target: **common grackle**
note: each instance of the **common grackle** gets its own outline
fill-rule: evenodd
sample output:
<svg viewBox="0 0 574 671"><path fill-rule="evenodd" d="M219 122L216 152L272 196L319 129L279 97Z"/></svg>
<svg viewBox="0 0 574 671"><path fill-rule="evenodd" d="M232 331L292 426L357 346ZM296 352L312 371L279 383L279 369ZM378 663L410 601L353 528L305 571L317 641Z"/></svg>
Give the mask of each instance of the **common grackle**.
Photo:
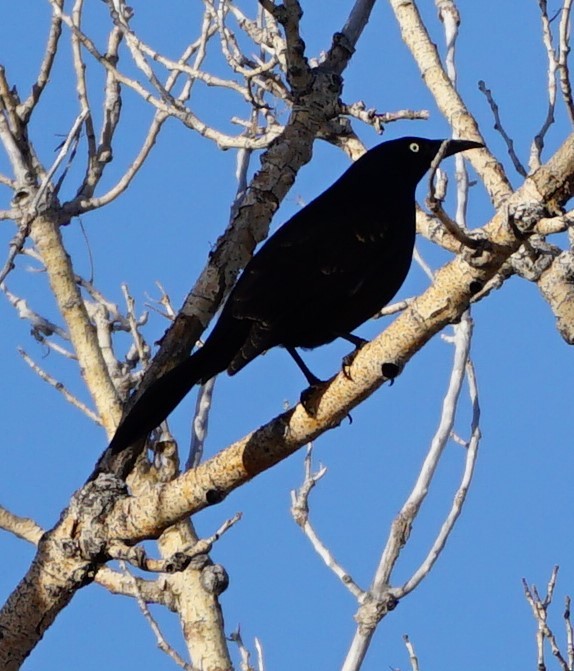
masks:
<svg viewBox="0 0 574 671"><path fill-rule="evenodd" d="M380 144L363 155L326 191L298 212L269 238L248 263L224 305L218 320L202 348L150 385L121 422L109 446L111 454L119 452L149 433L165 419L195 384L205 381L226 369L232 376L261 353L278 345L287 349L302 369L310 384L318 382L303 363L295 348L315 348L342 337L357 345L362 341L350 332L373 316L392 299L403 283L410 267L415 239L415 189L440 149L442 141L413 137L406 137ZM475 141L450 140L443 156L483 146Z"/></svg>

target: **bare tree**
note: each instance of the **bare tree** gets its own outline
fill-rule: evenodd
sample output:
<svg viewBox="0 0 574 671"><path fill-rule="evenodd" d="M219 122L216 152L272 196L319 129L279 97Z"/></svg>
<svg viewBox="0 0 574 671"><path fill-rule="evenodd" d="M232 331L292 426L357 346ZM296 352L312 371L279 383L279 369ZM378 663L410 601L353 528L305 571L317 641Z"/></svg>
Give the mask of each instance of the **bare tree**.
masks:
<svg viewBox="0 0 574 671"><path fill-rule="evenodd" d="M427 110L373 110L360 101L347 100L342 79L357 49L375 2L360 0L350 3L348 17L322 53L309 54L299 30L305 3L293 0L239 3L205 0L193 40L177 55L166 55L137 32L137 13L122 0L109 0L94 9L82 0L45 0L52 11L46 45L34 80L26 91L10 77L9 62L0 67L0 138L8 162L0 180L5 196L0 218L15 226L0 271L0 286L15 315L30 322L33 336L58 357L76 362L92 403L87 404L42 365L23 349L20 354L39 376L111 436L132 396L191 352L257 246L268 234L270 222L302 167L310 161L316 139L329 142L354 160L366 150L356 130L365 125L380 133L389 123L428 118ZM574 193L574 134L567 135L547 161L542 154L558 105L574 120L574 107L569 74L570 2L565 0L553 18L540 0L543 42L548 60L548 112L532 143L527 167L520 161L493 94L485 82L480 85L522 183L514 190L502 165L487 146L467 156L491 203L494 216L470 231L465 218L470 180L462 157L456 157L456 214L451 218L445 209L446 174L433 170L426 205L417 214L418 233L453 256L435 272L417 255L431 282L424 293L384 309L400 316L358 353L349 370L332 377L312 418L297 404L206 460L202 458L213 387L210 382L199 391L191 449L184 455L165 424L145 445L115 456L102 454L88 483L78 488L54 528L46 532L35 522L1 507L0 527L37 546L35 558L0 612L0 666L7 671L18 669L78 590L95 581L114 593L135 598L162 648L182 669L231 669L233 661L218 596L227 588L227 571L209 558L214 544L241 518L236 514L203 539L195 530L192 517L337 426L358 405L402 369L439 332L453 347L453 364L438 427L412 489L393 522L370 585L360 585L310 522L309 497L326 470L314 472L308 447L304 481L292 497L292 514L320 557L356 600L356 632L341 667L347 671L360 668L377 626L433 569L461 512L472 479L480 438L478 391L470 351L473 325L470 308L515 275L536 284L555 316L558 332L567 343L574 343L574 257L569 244L549 243L549 236L571 230L572 214L563 208ZM167 122L178 123L220 149L236 152L237 193L226 224L180 308L174 308L166 292L158 302L169 324L154 355L148 338L154 337L127 286L123 287L125 307L118 306L91 277L82 276L61 232L122 199L150 158ZM449 123L454 137L486 141L474 115L457 89L456 44L461 17L453 0L434 0L445 38L442 59L414 1L388 0L402 36L438 109ZM396 566L446 448L452 440L464 446L465 458L458 488L428 553L407 578L397 577ZM43 102L70 46L77 108L62 108L60 115L69 130L51 162L39 150ZM129 165L109 175L122 138L126 98L153 112L150 123ZM27 257L48 281L59 315L52 317L28 295L20 295L10 282L21 272L21 258ZM184 633L188 662L171 647L147 606L154 603L174 612ZM240 655L240 669L265 668L262 647L258 641L256 667L238 629L230 638ZM202 117L196 97L225 101L226 124ZM455 428L455 416L466 381L471 422L468 429ZM535 593L526 592L540 624L546 608ZM155 539L158 558L150 557L141 543ZM404 637L412 667L419 668L412 642ZM128 334L131 345L122 352L121 334ZM261 163L254 173L252 158L257 153ZM120 560L119 569L106 566L113 559Z"/></svg>

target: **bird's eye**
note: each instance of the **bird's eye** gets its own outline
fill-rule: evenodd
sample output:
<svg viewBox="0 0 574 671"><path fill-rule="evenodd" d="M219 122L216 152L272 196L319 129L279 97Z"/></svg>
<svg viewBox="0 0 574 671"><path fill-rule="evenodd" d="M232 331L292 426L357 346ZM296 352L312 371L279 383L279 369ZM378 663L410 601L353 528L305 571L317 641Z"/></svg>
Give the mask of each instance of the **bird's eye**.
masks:
<svg viewBox="0 0 574 671"><path fill-rule="evenodd" d="M414 142L409 145L409 149L414 153L415 153L419 152L420 148L419 144L415 142Z"/></svg>

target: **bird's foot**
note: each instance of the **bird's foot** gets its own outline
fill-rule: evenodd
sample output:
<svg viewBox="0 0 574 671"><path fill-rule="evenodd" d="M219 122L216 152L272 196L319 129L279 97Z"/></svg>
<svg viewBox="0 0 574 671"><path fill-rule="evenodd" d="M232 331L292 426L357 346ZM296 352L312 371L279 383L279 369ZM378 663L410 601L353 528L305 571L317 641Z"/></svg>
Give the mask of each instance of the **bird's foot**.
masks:
<svg viewBox="0 0 574 671"><path fill-rule="evenodd" d="M327 382L316 379L316 381L303 391L300 396L300 401L306 413L311 417L315 418L317 414L318 408L323 395L329 383Z"/></svg>
<svg viewBox="0 0 574 671"><path fill-rule="evenodd" d="M350 380L353 378L350 373L350 369L358 353L362 348L368 341L368 340L361 338L356 338L353 342L355 345L355 349L343 357L342 364L342 371L346 378Z"/></svg>

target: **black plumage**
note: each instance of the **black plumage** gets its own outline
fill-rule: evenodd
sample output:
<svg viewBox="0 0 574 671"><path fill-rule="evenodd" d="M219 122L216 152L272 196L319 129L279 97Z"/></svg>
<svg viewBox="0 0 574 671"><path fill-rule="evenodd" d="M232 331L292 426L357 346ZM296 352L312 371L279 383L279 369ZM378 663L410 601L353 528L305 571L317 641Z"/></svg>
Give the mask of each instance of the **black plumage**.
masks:
<svg viewBox="0 0 574 671"><path fill-rule="evenodd" d="M225 370L234 375L262 352L278 345L284 347L299 360L294 348L315 348L341 337L357 343L352 331L375 314L391 300L403 283L410 267L415 238L415 189L437 154L443 141L407 137L380 144L361 157L326 191L298 212L264 243L247 265L230 294L212 331L204 345L183 362L150 385L121 422L109 446L113 454L119 452L158 426L179 403L193 386ZM454 139L446 145L445 156L483 145L475 142ZM309 383L315 381L312 375L304 368Z"/></svg>

